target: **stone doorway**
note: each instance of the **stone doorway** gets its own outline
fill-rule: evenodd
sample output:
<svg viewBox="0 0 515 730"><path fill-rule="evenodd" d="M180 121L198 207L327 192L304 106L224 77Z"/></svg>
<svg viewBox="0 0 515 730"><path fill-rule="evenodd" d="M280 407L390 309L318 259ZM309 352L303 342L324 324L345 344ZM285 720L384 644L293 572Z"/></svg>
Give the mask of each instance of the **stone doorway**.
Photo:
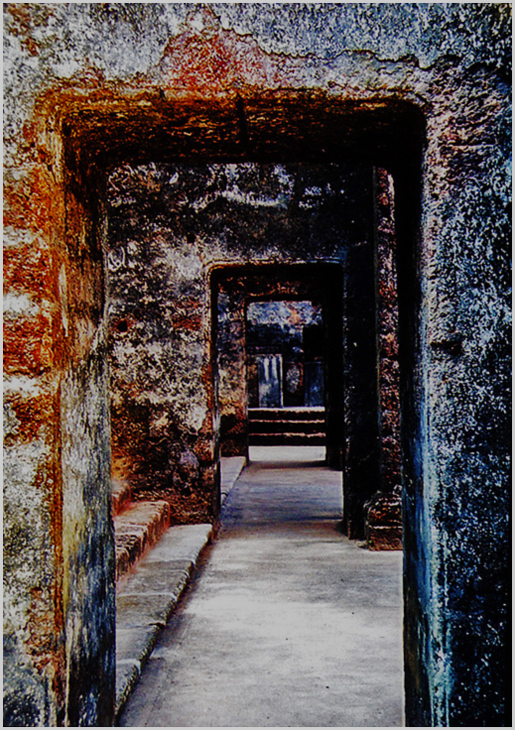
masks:
<svg viewBox="0 0 515 730"><path fill-rule="evenodd" d="M324 341L323 320L321 306L308 301L276 300L250 301L246 315L247 365L247 384L249 396L249 408L323 407L325 403L324 372Z"/></svg>
<svg viewBox="0 0 515 730"><path fill-rule="evenodd" d="M322 306L311 301L279 300L250 301L246 314L246 333L249 448L261 446L308 447L319 446L325 451L326 432L325 417L326 396L325 391L325 343L326 339L324 330Z"/></svg>
<svg viewBox="0 0 515 730"><path fill-rule="evenodd" d="M408 725L501 723L505 706L507 467L509 435L509 216L510 14L507 4L331 5L290 10L285 6L130 4L23 5L5 3L6 283L5 361L9 428L6 455L6 601L6 673L11 717L35 723L109 725L112 717L114 590L110 482L109 405L105 276L107 174L118 165L281 163L362 163L389 170L395 180L399 309L399 380L404 501L406 704ZM216 488L215 426L201 416L211 358L188 397L194 415L175 409L184 437L185 461L196 467L195 503L175 493L175 514L189 510L188 519L216 513L208 497ZM137 401L132 409L135 439L144 436L161 484L173 477L164 430L174 412L151 413ZM201 349L194 339L195 326L207 320L205 301L192 298L169 310L178 348L182 339L193 362ZM349 455L359 469L346 475L350 498L361 483L376 488L369 445ZM121 314L113 335L127 340L150 324L146 318L130 319ZM263 210L280 211L283 189L272 194L255 200ZM357 526L359 499L346 514L348 527ZM240 199L230 184L217 202ZM157 225L149 252L155 252L161 236ZM194 426L200 437L190 443L187 429ZM217 236L211 238L210 251L217 253ZM353 403L367 394L356 389Z"/></svg>
<svg viewBox="0 0 515 730"><path fill-rule="evenodd" d="M296 132L284 138L271 118L265 148L250 155L256 162L228 162L223 137L205 136L205 117L193 138L174 128L172 139L141 135L141 126L151 129L155 122L151 112L137 111L137 137L128 135L117 106L112 113L117 122L111 126L109 104L98 108L81 99L65 122L66 204L66 238L72 263L69 294L76 347L92 347L86 368L70 370L62 395L62 429L66 436L62 465L65 507L73 502L75 492L91 487L89 473L73 473L73 462L91 451L103 474L94 483L100 499L87 504L88 535L100 535L111 550L112 542L106 465L109 459L107 403L106 340L110 340L111 356L129 355L136 339L145 368L138 373L138 357L133 357L130 369L111 367L111 382L116 410L112 416L112 449L115 459L126 466L140 496L149 494L168 501L174 522L202 522L216 520L219 508L218 429L213 378L210 277L226 265L245 267L256 259L266 267L264 252L255 257L251 248L239 259L242 249L237 235L225 238L226 248L220 253L217 237L197 229L210 197L199 192L198 179L209 179L223 168L223 175L271 172L277 194L260 198L242 196L270 214L270 200L275 205L276 241L281 241L283 201L289 186L286 165L297 164L300 173L344 173L352 183L345 188L330 186L336 212L352 225L341 227L343 244L368 252L373 272L373 167L391 162L400 198L397 253L412 252L417 222L419 116L411 108L395 102L390 110L383 102L376 108L342 107L322 103L322 119L316 112L322 100L308 102L312 113L306 122L314 141L308 155ZM66 584L73 591L76 581L83 583L76 593L85 599L75 610L88 615L95 576L102 573L107 599L97 606L96 620L104 626L103 642L112 660L114 644L114 570L111 556L97 555L82 533L76 539L88 542L84 560L91 570L72 575ZM343 280L342 267L349 260L340 249L321 257L321 242L330 247L335 239L298 236L300 223L289 232L290 241L300 244L298 256L273 254L274 265L326 266L329 274ZM415 357L410 338L417 287L413 256L405 256L400 279L405 303L399 329L407 328L406 360ZM328 465L342 469L344 453L341 436L345 426L340 402L327 416ZM192 192L191 226L181 228L180 206L171 209L166 194L185 170L186 187ZM309 218L318 207L313 204L323 186L316 184L301 189L304 214ZM408 165L398 164L393 149L411 139L413 154ZM100 416L83 435L75 426L89 406ZM231 184L213 201L240 203L241 197ZM79 669L74 679L74 692L80 694L89 684L88 671ZM181 355L175 365L186 375L182 380L163 365L169 353ZM166 396L157 398L152 386L163 373L170 374L170 384L160 381ZM135 267L152 280L127 286ZM197 278L190 289L183 278L191 262ZM117 275L106 283L103 277L104 260ZM352 436L356 444L367 423L362 418ZM65 545L66 555L83 550L73 540ZM415 397L410 385L411 369L406 367L405 393ZM249 102L248 114L257 113L262 122L264 109ZM328 308L329 316L341 317L342 303ZM289 117L301 97L295 96L285 106ZM375 326L360 328L370 340L375 340ZM81 319L99 326L95 339ZM82 634L73 632L70 647L81 644ZM174 341L166 346L158 340L172 331ZM415 416L414 405L406 401L408 419ZM163 211L176 230L163 227ZM334 376L342 387L342 369L334 368ZM362 481L373 495L378 483ZM180 382L187 387L179 395L173 386ZM168 234L177 243L171 256ZM116 232L115 209L123 225ZM376 280L367 274L368 293ZM359 281L354 282L353 291L359 301ZM208 110L216 127L217 109ZM352 215L362 205L368 214ZM222 210L214 221L226 222ZM374 307L367 309L367 316L376 317ZM106 302L115 304L106 317ZM115 280L119 291L107 290ZM138 190L146 200L139 207ZM105 703L109 702L110 691L106 684ZM257 240L245 236L246 246ZM407 470L415 463L407 456ZM178 465L187 472L185 480Z"/></svg>
<svg viewBox="0 0 515 730"><path fill-rule="evenodd" d="M343 271L341 264L318 262L310 264L265 264L230 267L217 267L212 273L213 311L215 320L215 384L220 451L223 456L249 456L249 446L268 443L274 443L297 445L312 443L325 447L327 463L339 470L344 446L342 423L343 399ZM259 370L265 359L270 363L273 357L278 362L277 373L281 372L281 381L276 378L274 398L279 405L260 403ZM298 323L285 335L279 324L281 310ZM272 324L273 336L261 315L271 308L277 321ZM304 373L306 356L311 381L305 388ZM311 312L303 326L300 315L302 311ZM285 421L279 429L275 427L279 421ZM318 403L314 406L309 402L316 398ZM249 310L255 322L249 321Z"/></svg>
<svg viewBox="0 0 515 730"><path fill-rule="evenodd" d="M260 405L259 382L252 401L252 378L259 379L259 357L277 358L279 374L287 362L275 352L259 352L259 334L249 332L255 305L284 306L298 318L299 308L311 308L312 322L304 322L302 341L308 364L321 364L324 370L322 393L327 440L326 463L344 474L342 529L353 539L366 538L373 549L401 548L400 491L399 482L384 482L384 444L397 447L396 478L400 475L398 430L394 433L391 413L387 432L381 429L388 410L399 409L399 384L393 373L397 359L397 303L395 269L396 242L393 203L393 180L386 170L369 165L357 168L366 193L361 200L364 225L362 238L351 238L339 252L339 260L320 259L320 248L303 252L305 261L299 261L298 250L276 244L272 253L281 255L280 264L263 258L259 263L241 262L241 254L228 264L200 265L209 255L197 217L180 231L183 242L174 241L177 210L173 218L155 201L164 197L172 210L175 202L170 189L182 182L187 191L195 182L193 204L204 205L206 176L239 179L239 188L233 183L230 197L237 197L248 177L283 180L294 173L295 166L249 164L237 165L195 166L153 163L115 168L110 179L112 236L108 245L108 265L120 279L112 285L116 292L110 330L113 344L115 409L114 414L115 453L134 444L124 427L141 428L136 441L144 473L152 482L151 490L142 481L138 499L156 498L169 503L173 523L216 519L218 512L217 474L219 455L249 455L252 434L249 428L249 403ZM158 365L163 354L169 359L168 395L163 398ZM140 371L135 379L128 378L123 352L140 352L139 365L132 356L127 363ZM123 222L123 195L137 201L128 208L132 220L128 227ZM326 165L314 165L306 174L326 175ZM286 389L281 372L278 405L283 406ZM164 314L171 319L169 331L159 323ZM201 382L206 397L203 404L197 389ZM146 401L134 397L140 385ZM314 393L304 390L302 406ZM196 428L192 423L200 411L203 417ZM299 396L290 388L289 397ZM264 247L262 239L254 247Z"/></svg>
<svg viewBox="0 0 515 730"><path fill-rule="evenodd" d="M302 375L323 371L323 413L327 465L343 471L344 495L343 529L351 539L366 539L373 549L401 548L401 516L397 275L395 262L397 249L393 178L385 169L362 163L243 163L190 165L152 162L136 165L124 163L111 170L107 188L109 230L107 248L111 352L113 463L116 472L121 466L137 500L155 499L168 503L172 524L215 520L219 510L219 455L249 457L249 406L260 407L259 368L275 367L278 405L300 396L285 384L300 363L292 361L292 352L265 353L248 313L260 307L287 307L298 320L301 307L318 308L320 323L302 327L302 344L311 359ZM250 436L267 436L252 423ZM302 401L316 397L303 389ZM218 258L228 258L230 263L218 264ZM274 424L269 421L262 427L270 430Z"/></svg>

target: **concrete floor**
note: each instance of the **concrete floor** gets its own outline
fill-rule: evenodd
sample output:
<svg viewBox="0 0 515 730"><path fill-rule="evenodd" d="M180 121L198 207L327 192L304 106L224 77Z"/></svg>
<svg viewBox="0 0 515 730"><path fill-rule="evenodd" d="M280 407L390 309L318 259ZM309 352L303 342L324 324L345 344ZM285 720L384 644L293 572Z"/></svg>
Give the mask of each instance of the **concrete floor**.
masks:
<svg viewBox="0 0 515 730"><path fill-rule="evenodd" d="M253 447L250 457L253 463L243 472L226 501L222 530L184 601L163 633L120 720L120 726L187 727L400 727L403 723L401 553L372 553L345 538L336 528L341 514L341 474L316 463L324 451L316 448Z"/></svg>

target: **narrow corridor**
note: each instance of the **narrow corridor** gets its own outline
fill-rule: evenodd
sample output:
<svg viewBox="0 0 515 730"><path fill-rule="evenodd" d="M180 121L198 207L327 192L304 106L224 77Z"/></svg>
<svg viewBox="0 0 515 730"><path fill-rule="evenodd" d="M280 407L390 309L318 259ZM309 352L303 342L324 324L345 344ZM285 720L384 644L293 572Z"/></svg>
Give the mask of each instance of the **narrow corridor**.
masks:
<svg viewBox="0 0 515 730"><path fill-rule="evenodd" d="M213 727L319 726L324 727L403 726L401 552L372 553L345 538L336 528L341 517L341 474L316 461L324 452L318 447L253 447L250 459L258 459L243 471L225 503L222 529L191 589L161 637L120 720L120 726Z"/></svg>

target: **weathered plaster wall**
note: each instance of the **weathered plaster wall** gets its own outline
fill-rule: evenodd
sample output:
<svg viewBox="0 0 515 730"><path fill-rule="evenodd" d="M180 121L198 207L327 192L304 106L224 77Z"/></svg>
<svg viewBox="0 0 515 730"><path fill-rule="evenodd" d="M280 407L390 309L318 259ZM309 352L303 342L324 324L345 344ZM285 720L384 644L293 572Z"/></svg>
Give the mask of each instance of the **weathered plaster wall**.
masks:
<svg viewBox="0 0 515 730"><path fill-rule="evenodd" d="M6 471L5 550L13 564L6 563L5 673L4 721L9 725L103 724L112 720L114 677L114 552L110 510L110 443L104 310L102 212L93 190L87 194L79 177L65 173L60 143L50 131L36 151L42 163L23 160L17 172L8 171L4 283L8 308L5 333L6 387L4 406L7 416L5 448L12 472ZM37 187L32 190L24 175Z"/></svg>
<svg viewBox="0 0 515 730"><path fill-rule="evenodd" d="M510 417L507 396L509 361L508 351L510 311L508 286L509 194L505 186L510 176L506 158L509 122L504 99L507 92L506 76L493 73L494 57L470 75L462 70L452 79L452 91L435 99L435 115L428 120L428 141L424 171L423 246L422 251L421 384L425 396L418 433L424 488L408 515L421 525L426 545L419 541L419 565L424 565L432 601L439 609L427 611L434 652L441 650L441 658L433 660L429 678L439 718L450 725L474 722L485 725L502 722L507 673L502 669L507 658L506 554L508 519ZM451 83L449 73L444 73L437 86Z"/></svg>
<svg viewBox="0 0 515 730"><path fill-rule="evenodd" d="M215 453L212 306L209 276L213 266L253 263L297 264L320 261L343 261L349 247L373 247L372 171L365 166L267 165L250 164L212 165L192 167L153 163L134 167L126 165L111 172L108 188L108 279L110 306L111 380L113 411L112 435L115 469L129 479L135 496L167 499L172 507L171 519L177 522L211 520L217 513L213 498L216 475ZM224 379L222 373L219 400L222 420L229 413L224 403ZM243 325L244 310L239 311Z"/></svg>
<svg viewBox="0 0 515 730"><path fill-rule="evenodd" d="M335 159L335 155L367 158L390 169L396 185L399 262L399 353L403 415L402 422L405 531L407 716L410 725L492 725L505 723L506 582L509 430L509 213L511 9L508 4L327 4L323 5L57 4L4 4L4 73L6 328L4 333L7 413L5 489L5 564L7 724L65 723L65 697L75 696L79 684L65 651L82 632L69 626L63 590L70 570L63 557L69 521L65 508L69 469L61 457L61 444L74 412L88 414L79 396L70 410L68 396L75 347L64 329L77 321L84 347L78 360L93 404L104 386L101 367L97 387L86 364L97 350L98 319L64 311L87 290L89 259L96 259L91 236L77 254L64 236L66 190L101 189L103 169L114 163L170 159L200 161ZM91 509L91 552L92 576L105 560L93 547L111 538L106 511ZM100 443L104 455L78 492L85 505L91 493L86 483L107 458L102 418L90 417L90 457ZM425 132L419 207L411 132L423 117ZM102 701L93 692L78 724L103 716ZM71 260L76 261L84 287L63 289L62 265L68 282ZM87 207L74 208L79 229L87 233L95 216ZM87 608L92 592L76 608L77 625L92 625ZM95 493L103 505L108 484L98 482Z"/></svg>

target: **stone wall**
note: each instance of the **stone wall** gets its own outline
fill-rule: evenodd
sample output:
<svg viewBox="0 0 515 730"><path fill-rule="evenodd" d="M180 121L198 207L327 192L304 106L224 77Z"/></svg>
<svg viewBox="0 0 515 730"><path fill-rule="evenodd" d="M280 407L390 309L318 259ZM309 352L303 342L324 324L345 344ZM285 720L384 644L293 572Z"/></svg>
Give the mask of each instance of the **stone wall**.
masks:
<svg viewBox="0 0 515 730"><path fill-rule="evenodd" d="M375 264L376 296L376 321L379 430L380 465L379 488L366 505L365 531L368 547L373 550L402 549L402 478L401 474L398 327L397 278L395 216L395 201L393 180L386 170L378 169L376 173L375 189L376 207L376 241Z"/></svg>
<svg viewBox="0 0 515 730"><path fill-rule="evenodd" d="M212 308L221 306L211 301L210 274L214 267L274 264L277 268L271 278L280 285L279 267L283 265L285 284L292 278L287 266L328 261L343 262L350 246L373 247L372 170L367 166L296 164L216 164L191 166L153 163L146 165L117 167L110 175L107 191L109 229L107 249L110 328L113 460L116 475L130 480L134 495L169 500L173 522L205 521L216 517L216 433L214 423L214 367ZM245 411L244 343L237 337L244 332L245 303L259 290L249 285L239 310L240 325L223 350L239 348L240 355L232 360L240 376L232 377L222 354L218 393L224 440L228 416L241 421ZM219 344L228 340L223 326L219 327ZM310 288L323 289L323 281L314 281Z"/></svg>
<svg viewBox="0 0 515 730"><path fill-rule="evenodd" d="M109 725L113 667L111 526L107 508L109 491L104 339L104 228L105 172L117 165L133 171L151 162L219 163L357 160L389 169L395 184L399 303L399 351L404 504L406 705L407 725L510 725L505 715L506 677L508 461L511 445L509 407L510 106L511 12L509 4L150 4L5 4L4 9L4 221L6 290L4 352L6 413L4 559L6 725ZM201 358L194 329L207 315L207 301L198 293L176 316L184 347L193 338L188 358ZM192 398L205 406L205 389ZM212 423L206 422L206 437L211 444ZM187 425L202 431L200 417Z"/></svg>
<svg viewBox="0 0 515 730"><path fill-rule="evenodd" d="M375 245L373 231L374 218L372 213L370 239L349 248L344 275L344 406L343 410L345 450L342 464L344 475L343 525L346 533L351 539L364 538L364 499L370 498L376 491L380 482L379 398L376 327L377 307L375 277Z"/></svg>

